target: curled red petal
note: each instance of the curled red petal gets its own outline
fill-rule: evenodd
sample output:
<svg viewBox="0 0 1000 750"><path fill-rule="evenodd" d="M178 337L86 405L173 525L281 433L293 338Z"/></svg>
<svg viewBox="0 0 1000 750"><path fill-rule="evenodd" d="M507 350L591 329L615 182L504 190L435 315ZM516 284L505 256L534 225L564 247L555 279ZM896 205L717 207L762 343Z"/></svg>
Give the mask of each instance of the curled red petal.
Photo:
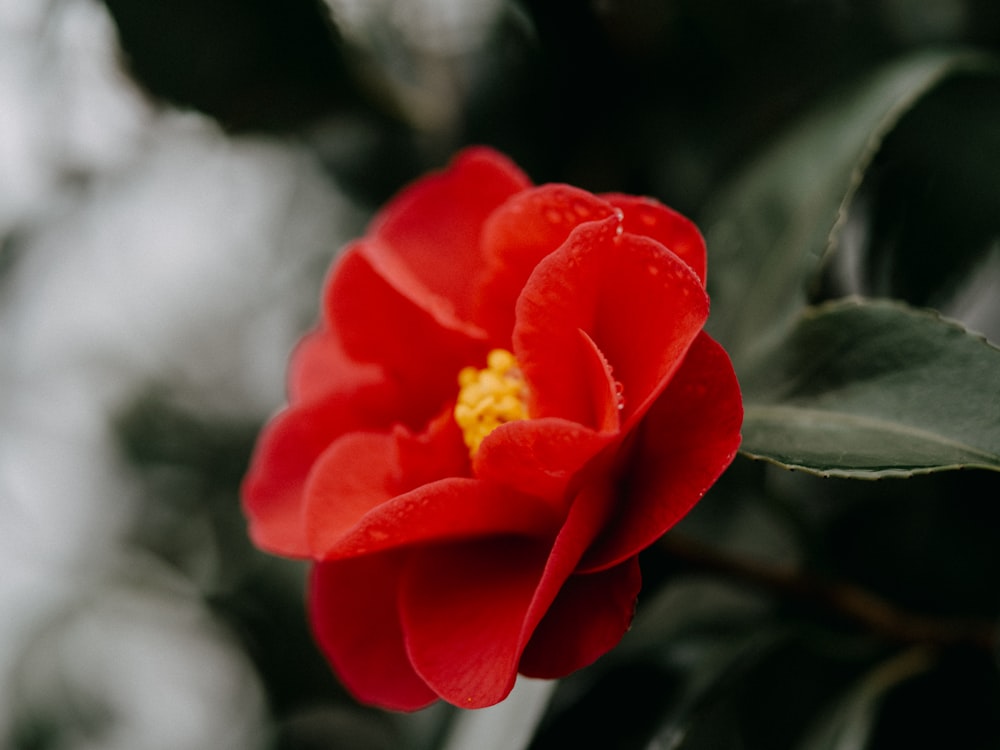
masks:
<svg viewBox="0 0 1000 750"><path fill-rule="evenodd" d="M593 355L580 346L580 329L588 335L613 369L614 378L623 386L622 430L628 431L663 389L708 316L708 299L699 279L685 263L654 240L621 232L617 218L578 226L560 249L545 258L532 273L517 304L513 347L529 387L529 412L534 416L559 416L573 420L588 416L580 411L586 397L578 375L586 365L583 358Z"/></svg>
<svg viewBox="0 0 1000 750"><path fill-rule="evenodd" d="M525 616L520 646L523 651L535 629L544 617L567 580L576 570L585 553L614 512L617 497L610 484L610 466L614 459L613 452L609 450L593 462L583 484L573 501L565 521L554 541L543 572Z"/></svg>
<svg viewBox="0 0 1000 750"><path fill-rule="evenodd" d="M479 147L462 151L444 171L422 178L403 191L383 209L373 222L363 251L369 260L392 285L415 304L432 315L445 327L457 327L473 318L473 288L469 281L477 276L483 263L480 245L482 227L488 216L509 197L529 187L531 182L509 159L490 149Z"/></svg>
<svg viewBox="0 0 1000 750"><path fill-rule="evenodd" d="M532 635L610 513L614 496L604 482L588 483L577 496L553 544L525 538L504 537L416 551L408 566L401 587L400 609L408 652L416 670L436 692L452 704L471 708L491 705L503 699L513 686L520 659Z"/></svg>
<svg viewBox="0 0 1000 750"><path fill-rule="evenodd" d="M617 438L616 433L598 432L573 421L554 418L544 418L511 422L496 429L485 439L478 451L473 462L476 476L486 481L495 482L550 501L560 512L564 512L564 499L570 483L581 469L595 456Z"/></svg>
<svg viewBox="0 0 1000 750"><path fill-rule="evenodd" d="M361 252L359 245L345 251L328 283L325 298L327 320L339 333L344 351L356 361L376 363L397 383L406 397L397 419L415 430L421 429L445 404L453 399L457 390L457 374L464 365L484 360L487 347L484 341L470 336L468 330L457 330L441 327L439 321L398 292L371 264Z"/></svg>
<svg viewBox="0 0 1000 750"><path fill-rule="evenodd" d="M697 227L693 222L681 214L651 198L617 194L603 194L602 197L623 212L623 228L625 232L649 237L659 242L669 250L680 257L698 275L703 285L706 279L707 259L705 241Z"/></svg>
<svg viewBox="0 0 1000 750"><path fill-rule="evenodd" d="M309 523L319 527L312 535L314 554L325 559L336 559L369 554L383 550L432 542L437 543L502 534L517 534L540 537L550 536L560 520L548 505L536 498L474 479L454 477L430 483L382 502L356 518L347 517L351 524L329 522L324 527L318 519L329 514L345 500L341 496L314 497L309 509ZM373 497L366 488L359 491L358 506Z"/></svg>
<svg viewBox="0 0 1000 750"><path fill-rule="evenodd" d="M291 406L279 414L266 425L259 438L241 489L243 509L249 520L249 534L257 546L274 553L296 557L309 556L309 546L304 523L305 484L314 463L328 447L345 433L358 430L387 428L395 417L397 397L390 384L385 382L350 392L335 392L320 400Z"/></svg>
<svg viewBox="0 0 1000 750"><path fill-rule="evenodd" d="M346 687L361 702L395 710L414 710L425 707L436 700L437 696L414 671L406 653L397 605L398 584L404 558L399 555L375 555L361 558L316 564L312 569L309 587L309 610L311 626L319 646Z"/></svg>
<svg viewBox="0 0 1000 750"><path fill-rule="evenodd" d="M560 678L591 663L618 644L632 622L636 601L641 585L641 575L637 556L614 567L596 573L572 575L565 583L533 634L521 657L519 671L527 676L550 679Z"/></svg>
<svg viewBox="0 0 1000 750"><path fill-rule="evenodd" d="M305 490L304 520L307 530L311 553L316 558L330 557L334 548L340 549L340 556L362 553L356 549L364 535L359 536L359 527L374 530L381 513L394 517L404 512L398 503L380 509L401 495L447 477L467 476L469 472L468 453L449 410L432 421L424 432L415 435L400 424L386 432L356 432L345 435L329 446L313 465ZM341 540L354 531L354 552L348 552ZM413 528L404 531L400 544L412 541L406 531L415 531L421 520L413 519ZM393 546L388 530L383 529L377 533L387 535L380 546ZM418 505L412 512L422 512Z"/></svg>
<svg viewBox="0 0 1000 750"><path fill-rule="evenodd" d="M512 538L495 538L415 551L403 575L399 601L402 625L411 662L418 673L435 692L452 704L466 708L479 708L495 704L507 696L514 684L521 651L523 621L545 563L547 546L531 540Z"/></svg>
<svg viewBox="0 0 1000 750"><path fill-rule="evenodd" d="M639 429L630 464L625 469L620 499L615 514L582 565L582 569L593 570L618 564L651 544L685 515L704 494L732 461L739 446L743 411L739 387L728 356L722 347L702 332L691 347L683 364L661 396L649 411Z"/></svg>
<svg viewBox="0 0 1000 750"><path fill-rule="evenodd" d="M514 308L517 298L533 270L542 259L561 246L574 228L585 222L602 220L615 214L615 210L609 203L586 191L563 184L548 184L524 191L512 197L491 214L484 227L482 245L485 267L477 302L477 320L491 333L494 340L508 341L514 324Z"/></svg>
<svg viewBox="0 0 1000 750"><path fill-rule="evenodd" d="M356 432L343 436L329 447L315 462L305 489L305 504L303 514L311 555L319 560L369 512L392 499L398 492L398 468L396 440L391 433Z"/></svg>
<svg viewBox="0 0 1000 750"><path fill-rule="evenodd" d="M591 337L584 330L578 330L585 352L580 373L581 382L588 384L591 395L590 402L593 406L595 428L603 433L618 432L621 427L621 414L624 407L622 385L615 380L612 367Z"/></svg>
<svg viewBox="0 0 1000 750"><path fill-rule="evenodd" d="M558 251L549 255L535 268L517 302L513 342L514 352L528 385L528 409L533 418L557 417L573 421L595 429L602 409L594 403L593 377L580 378L577 374L595 372L593 350L579 334L593 328L599 271L594 263L585 264L582 259L598 254L597 246L605 241L604 232L585 231L579 227ZM613 217L601 224L601 229L613 234L618 220Z"/></svg>
<svg viewBox="0 0 1000 750"><path fill-rule="evenodd" d="M349 433L330 446L315 463L307 485L304 514L311 554L318 559L343 558L396 547L486 534L513 533L532 535L551 534L561 520L561 509L507 485L493 484L468 477L469 464L467 449L448 413L434 420L425 432L416 436L399 426L389 433Z"/></svg>

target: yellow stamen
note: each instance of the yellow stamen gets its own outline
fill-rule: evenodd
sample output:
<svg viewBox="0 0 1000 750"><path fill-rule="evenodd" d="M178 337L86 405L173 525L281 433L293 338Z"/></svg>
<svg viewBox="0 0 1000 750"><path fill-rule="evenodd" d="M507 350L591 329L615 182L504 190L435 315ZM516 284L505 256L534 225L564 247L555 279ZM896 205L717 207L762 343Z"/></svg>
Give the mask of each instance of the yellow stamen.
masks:
<svg viewBox="0 0 1000 750"><path fill-rule="evenodd" d="M495 349L488 353L486 368L465 367L459 372L458 381L460 388L454 411L454 419L463 432L464 441L470 452L470 456L474 456L485 437L500 425L528 417L525 401L525 384L514 355L504 349Z"/></svg>

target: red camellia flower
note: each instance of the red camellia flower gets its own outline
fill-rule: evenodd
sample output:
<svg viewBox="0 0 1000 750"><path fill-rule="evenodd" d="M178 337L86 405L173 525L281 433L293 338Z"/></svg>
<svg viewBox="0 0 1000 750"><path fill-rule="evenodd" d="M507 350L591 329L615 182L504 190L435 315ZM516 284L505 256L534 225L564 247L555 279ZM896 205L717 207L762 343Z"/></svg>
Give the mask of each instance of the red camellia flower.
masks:
<svg viewBox="0 0 1000 750"><path fill-rule="evenodd" d="M653 200L616 194L600 196L559 183L534 187L515 165L490 149L463 151L446 170L412 184L384 208L363 238L348 246L326 282L321 321L292 354L288 407L265 426L242 491L252 539L266 551L313 561L309 590L310 619L317 641L342 681L361 701L400 710L414 710L440 698L462 707L490 706L508 695L517 674L555 679L588 664L616 644L630 624L640 583L637 555L686 514L731 462L738 447L743 405L726 352L702 331L708 312L705 243L692 222Z"/></svg>

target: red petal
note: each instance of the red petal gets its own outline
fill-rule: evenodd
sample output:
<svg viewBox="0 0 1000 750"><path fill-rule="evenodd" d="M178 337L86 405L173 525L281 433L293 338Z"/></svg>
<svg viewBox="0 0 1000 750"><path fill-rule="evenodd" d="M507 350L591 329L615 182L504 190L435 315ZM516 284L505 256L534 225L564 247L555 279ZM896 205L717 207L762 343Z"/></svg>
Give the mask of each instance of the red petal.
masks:
<svg viewBox="0 0 1000 750"><path fill-rule="evenodd" d="M465 478L449 478L436 481L385 501L359 516L355 514L366 500L374 499L376 493L360 487L357 500L345 502L342 496L317 496L308 508L310 538L314 544L314 553L327 559L344 558L425 542L442 542L508 533L535 536L551 535L559 520L548 505L535 498L477 480ZM338 515L334 512L344 502L350 509ZM324 516L331 516L324 526Z"/></svg>
<svg viewBox="0 0 1000 750"><path fill-rule="evenodd" d="M337 391L348 391L358 389L370 384L386 380L386 374L382 368L372 363L360 363L348 356L335 332L322 326L309 333L300 340L292 354L289 368L288 383L289 399L292 403L318 399Z"/></svg>
<svg viewBox="0 0 1000 750"><path fill-rule="evenodd" d="M691 347L683 364L640 426L637 445L625 474L627 485L613 521L586 559L584 569L599 569L618 564L651 544L685 515L704 494L732 461L739 447L742 407L739 387L729 359L723 348L702 332Z"/></svg>
<svg viewBox="0 0 1000 750"><path fill-rule="evenodd" d="M536 629L521 658L519 671L527 676L551 679L562 677L589 664L618 644L632 621L637 597L641 586L641 576L637 557L633 557L618 566L596 573L571 576L563 586L555 600Z"/></svg>
<svg viewBox="0 0 1000 750"><path fill-rule="evenodd" d="M575 501L546 559L546 547L522 538L493 539L421 551L412 558L402 581L400 608L408 651L415 669L440 696L456 705L472 708L492 705L505 697L513 685L520 658L529 639L611 510L612 495L601 481L588 484Z"/></svg>
<svg viewBox="0 0 1000 750"><path fill-rule="evenodd" d="M582 382L588 383L595 414L594 421L596 428L602 432L618 432L621 427L621 413L623 409L623 396L619 391L621 385L615 381L612 367L591 337L585 332L579 329L581 339L590 356L585 357L584 362L585 367L580 371L580 378Z"/></svg>
<svg viewBox="0 0 1000 750"><path fill-rule="evenodd" d="M380 364L408 397L407 411L398 414L398 420L416 430L421 428L448 402L454 399L458 389L457 374L462 367L485 359L486 345L458 331L442 328L436 320L398 292L376 271L356 246L345 252L327 286L326 297L327 320L339 333L345 351L356 360Z"/></svg>
<svg viewBox="0 0 1000 750"><path fill-rule="evenodd" d="M406 654L397 606L397 595L402 557L390 555L377 555L362 558L316 564L312 571L309 590L310 620L318 644L347 688L362 702L396 710L416 710L433 702L438 697L414 671Z"/></svg>
<svg viewBox="0 0 1000 750"><path fill-rule="evenodd" d="M575 570L585 552L599 534L613 512L617 496L609 484L610 474L602 464L609 464L614 458L610 451L592 464L585 483L573 502L565 522L556 539L526 616L521 647L525 645L536 627L550 607L568 578Z"/></svg>
<svg viewBox="0 0 1000 750"><path fill-rule="evenodd" d="M401 425L382 433L358 432L345 435L330 446L313 465L306 488L305 522L313 556L320 558L327 556L340 539L357 526L367 514L398 496L427 484L448 477L469 476L468 453L449 409L429 424L425 432L415 435Z"/></svg>
<svg viewBox="0 0 1000 750"><path fill-rule="evenodd" d="M372 224L364 252L371 262L392 285L417 305L434 316L444 327L458 327L461 321L472 321L473 303L471 280L480 274L483 262L480 246L483 225L489 215L509 197L530 186L528 178L507 158L490 149L474 148L462 152L444 171L424 178L411 185L386 206Z"/></svg>
<svg viewBox="0 0 1000 750"><path fill-rule="evenodd" d="M529 411L534 417L559 416L569 419L585 418L590 409L582 409L586 391L578 374L588 368L584 358L594 356L580 346L580 329L590 337L613 368L615 378L624 387L623 430L628 431L664 387L707 318L709 302L699 279L685 263L653 240L619 232L616 218L579 226L561 248L543 260L534 271L517 303L514 350L529 387Z"/></svg>
<svg viewBox="0 0 1000 750"><path fill-rule="evenodd" d="M653 199L619 194L608 194L600 196L624 213L623 226L625 232L649 237L656 240L687 263L698 276L704 286L706 277L707 257L704 239L695 224L684 216Z"/></svg>
<svg viewBox="0 0 1000 750"><path fill-rule="evenodd" d="M545 257L561 246L574 228L584 222L604 219L614 214L613 207L593 194L567 185L549 184L521 192L509 199L490 216L485 225L482 244L486 265L484 281L477 304L477 320L500 342L508 341L514 326L514 309L517 298L536 265Z"/></svg>
<svg viewBox="0 0 1000 750"><path fill-rule="evenodd" d="M455 422L453 414L453 402L449 402L445 407L428 425L422 433L414 434L402 428L396 428L399 468L402 479L400 491L408 491L435 480L448 477L466 477L471 475L468 449L463 440L461 430Z"/></svg>
<svg viewBox="0 0 1000 750"><path fill-rule="evenodd" d="M357 524L365 514L390 500L397 494L399 481L396 440L392 434L366 433L358 432L343 436L329 447L319 458L313 467L305 492L304 520L308 536L311 555L321 560L330 548Z"/></svg>
<svg viewBox="0 0 1000 750"><path fill-rule="evenodd" d="M511 422L496 429L484 440L474 459L476 477L517 489L523 492L553 501L553 507L564 512L564 497L571 480L589 461L617 437L615 433L600 433L568 420L553 418L544 418Z"/></svg>
<svg viewBox="0 0 1000 750"><path fill-rule="evenodd" d="M250 522L249 533L255 544L267 551L288 556L303 557L309 553L304 524L305 482L314 462L342 434L356 430L387 428L394 416L396 397L389 384L384 383L352 392L334 393L322 400L293 406L280 413L262 431L242 487L243 508Z"/></svg>
<svg viewBox="0 0 1000 750"><path fill-rule="evenodd" d="M451 704L466 708L491 706L506 697L514 683L521 650L524 615L531 601L545 562L546 547L523 539L507 538L478 541L417 551L410 559L401 581L400 612L408 651L413 666L430 687Z"/></svg>
<svg viewBox="0 0 1000 750"><path fill-rule="evenodd" d="M307 502L305 520L313 556L324 559L343 558L417 543L502 533L551 534L562 518L541 500L507 488L460 476L468 473L468 452L453 422L444 415L433 422L426 433L415 436L399 426L391 434L356 433L344 436L325 452L313 469L306 491Z"/></svg>

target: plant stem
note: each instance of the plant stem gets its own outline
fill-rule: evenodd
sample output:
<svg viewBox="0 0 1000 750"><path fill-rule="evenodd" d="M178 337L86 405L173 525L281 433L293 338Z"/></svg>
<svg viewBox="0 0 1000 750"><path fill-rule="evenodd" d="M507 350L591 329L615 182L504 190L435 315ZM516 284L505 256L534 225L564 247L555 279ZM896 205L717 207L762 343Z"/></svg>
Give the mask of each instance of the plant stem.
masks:
<svg viewBox="0 0 1000 750"><path fill-rule="evenodd" d="M933 616L907 611L860 587L847 583L831 581L790 566L760 561L728 554L693 539L672 533L661 538L659 546L675 562L688 569L714 574L763 589L803 605L823 610L859 625L885 638L902 643L941 646L966 645L996 653L999 647L997 622L985 619Z"/></svg>

